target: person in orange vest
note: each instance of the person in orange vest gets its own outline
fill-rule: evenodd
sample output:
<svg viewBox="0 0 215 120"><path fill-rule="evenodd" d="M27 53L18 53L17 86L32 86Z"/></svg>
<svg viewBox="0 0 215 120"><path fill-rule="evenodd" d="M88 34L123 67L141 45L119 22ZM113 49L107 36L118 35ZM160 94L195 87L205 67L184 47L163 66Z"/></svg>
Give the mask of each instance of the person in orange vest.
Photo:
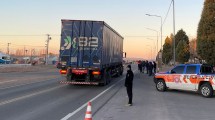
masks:
<svg viewBox="0 0 215 120"><path fill-rule="evenodd" d="M132 94L133 80L134 75L132 69L131 70L131 65L128 65L127 68L127 72L125 81L125 85L127 92L129 100L127 105L125 106L132 106L133 92Z"/></svg>

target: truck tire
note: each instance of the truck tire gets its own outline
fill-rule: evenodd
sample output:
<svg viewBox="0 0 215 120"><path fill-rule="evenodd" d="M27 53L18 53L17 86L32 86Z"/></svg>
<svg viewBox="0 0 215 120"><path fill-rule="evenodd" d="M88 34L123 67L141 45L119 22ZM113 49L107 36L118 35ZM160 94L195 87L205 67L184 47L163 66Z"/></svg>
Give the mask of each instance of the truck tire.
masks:
<svg viewBox="0 0 215 120"><path fill-rule="evenodd" d="M162 92L166 91L167 87L166 86L166 82L165 84L164 80L158 80L156 83L156 89L161 92Z"/></svg>
<svg viewBox="0 0 215 120"><path fill-rule="evenodd" d="M116 77L119 77L121 72L120 68L117 68L117 71L116 69L117 73Z"/></svg>
<svg viewBox="0 0 215 120"><path fill-rule="evenodd" d="M110 72L106 70L104 70L104 74L102 78L103 80L102 84L101 82L100 85L103 86L104 86L110 83Z"/></svg>
<svg viewBox="0 0 215 120"><path fill-rule="evenodd" d="M123 75L123 67L120 67L120 75Z"/></svg>
<svg viewBox="0 0 215 120"><path fill-rule="evenodd" d="M209 98L213 96L213 90L212 86L208 83L205 83L201 85L200 88L200 92L203 97Z"/></svg>

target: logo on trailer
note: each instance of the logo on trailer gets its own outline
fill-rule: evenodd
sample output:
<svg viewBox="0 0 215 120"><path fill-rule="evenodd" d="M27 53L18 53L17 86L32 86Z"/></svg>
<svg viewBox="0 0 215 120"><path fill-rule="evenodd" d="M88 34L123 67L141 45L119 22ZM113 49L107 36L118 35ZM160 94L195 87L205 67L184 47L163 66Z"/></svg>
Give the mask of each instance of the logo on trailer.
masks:
<svg viewBox="0 0 215 120"><path fill-rule="evenodd" d="M94 48L98 47L98 37L81 37L77 38L75 37L71 42L71 38L70 36L66 36L66 38L64 40L65 43L64 44L61 48L61 50L70 49L72 45L72 48L76 48L77 46L77 42L78 44L78 46L81 47L90 47Z"/></svg>

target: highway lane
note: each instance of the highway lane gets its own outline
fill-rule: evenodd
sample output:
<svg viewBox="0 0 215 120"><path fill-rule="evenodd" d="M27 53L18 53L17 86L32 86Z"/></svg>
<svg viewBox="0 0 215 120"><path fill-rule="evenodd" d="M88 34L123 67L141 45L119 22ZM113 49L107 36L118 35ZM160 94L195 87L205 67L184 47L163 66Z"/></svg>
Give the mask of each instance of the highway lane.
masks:
<svg viewBox="0 0 215 120"><path fill-rule="evenodd" d="M3 89L8 87L20 85L36 82L43 81L49 79L58 78L60 77L59 70L57 69L46 69L48 70L43 70L35 72L14 72L4 73L0 73L0 89Z"/></svg>
<svg viewBox="0 0 215 120"><path fill-rule="evenodd" d="M103 87L99 86L87 86L81 85L77 86L71 85L59 84L59 81L63 79L62 77L51 78L47 78L40 80L35 81L32 83L30 82L23 85L21 84L17 86L11 85L0 88L0 113L1 119L6 120L57 120L61 119L67 115L67 114L72 112L76 110L81 106L105 90L112 85L116 84L120 80L124 80L124 75L118 78L113 78L113 81L108 85ZM105 93L93 102L94 108L98 110L118 91L122 84L118 84ZM29 72L27 78L38 76L42 77L43 76L53 75L57 75L59 71L52 71L51 73L49 72L44 73L36 72ZM68 119L79 119L80 116L84 116L85 109L81 109L83 110L79 111L73 116ZM11 76L16 76L23 77L21 73L13 73L19 75L8 75ZM3 85L7 83L3 83Z"/></svg>
<svg viewBox="0 0 215 120"><path fill-rule="evenodd" d="M153 77L150 77L137 71L134 78L134 105L130 108L124 106L127 100L124 86L124 75L118 78L113 78L113 81L108 85L103 87L99 86L78 86L59 84L59 81L63 79L62 77L39 80L36 82L23 85L9 87L0 89L0 116L2 120L60 120L66 116L76 112L66 120L83 120L86 110L86 106L79 110L79 109L90 100L101 94L99 97L92 102L93 115L96 120L104 120L115 119L132 120L130 119L139 120L143 119L146 120L184 120L184 119L188 120L193 119L198 120L202 119L213 120L215 116L213 112L215 111L214 105L214 98L203 98L198 94L191 92L173 90L169 90L166 92L159 92L155 89L155 85L153 82ZM41 74L40 77L52 74L56 74L58 73L53 71L53 73ZM136 65L132 68L136 71L137 66ZM38 73L32 73L32 75ZM108 91L107 89L111 87Z"/></svg>

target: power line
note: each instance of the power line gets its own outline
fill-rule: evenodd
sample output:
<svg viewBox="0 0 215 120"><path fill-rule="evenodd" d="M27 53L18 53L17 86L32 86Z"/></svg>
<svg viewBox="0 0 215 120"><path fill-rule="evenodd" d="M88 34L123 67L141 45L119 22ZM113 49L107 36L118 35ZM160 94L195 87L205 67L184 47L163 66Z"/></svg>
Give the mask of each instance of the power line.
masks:
<svg viewBox="0 0 215 120"><path fill-rule="evenodd" d="M36 47L45 47L43 46L39 46L27 45L21 45L13 44L11 45L18 46L23 46Z"/></svg>
<svg viewBox="0 0 215 120"><path fill-rule="evenodd" d="M171 2L168 9L167 13L164 20L162 24L162 26L165 24L167 16L168 16L171 6L173 1L171 0Z"/></svg>
<svg viewBox="0 0 215 120"><path fill-rule="evenodd" d="M26 45L21 45L13 44L10 46L23 46L36 47L45 47L43 46L38 46Z"/></svg>
<svg viewBox="0 0 215 120"><path fill-rule="evenodd" d="M158 37L156 36L123 36L126 37L147 37L145 38L150 37Z"/></svg>
<svg viewBox="0 0 215 120"><path fill-rule="evenodd" d="M38 34L32 35L34 34L30 35L8 35L4 34L6 35L0 35L1 36L23 36L21 37L26 36L26 37L31 36L39 36L37 37L44 36L48 36L45 34ZM49 34L52 36L60 36L62 35L56 34Z"/></svg>

